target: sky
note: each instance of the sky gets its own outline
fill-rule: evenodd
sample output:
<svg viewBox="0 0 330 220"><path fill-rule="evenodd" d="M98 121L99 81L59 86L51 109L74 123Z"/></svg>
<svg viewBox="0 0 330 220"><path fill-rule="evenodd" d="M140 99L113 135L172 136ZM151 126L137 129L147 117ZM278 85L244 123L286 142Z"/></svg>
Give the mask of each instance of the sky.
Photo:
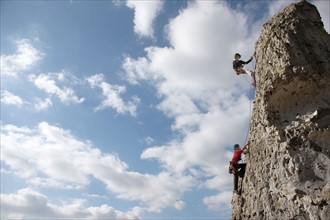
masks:
<svg viewBox="0 0 330 220"><path fill-rule="evenodd" d="M34 1L1 0L1 219L61 218L74 219L226 219L230 217L232 191L232 177L228 172L228 162L232 156L234 143L243 145L247 138L251 108L255 90L250 86L250 77L236 76L232 69L233 53L240 52L244 61L250 58L263 24L286 6L295 1L131 1L82 0ZM329 33L330 2L326 1L312 1L319 10L326 29ZM255 61L246 66L253 70Z"/></svg>

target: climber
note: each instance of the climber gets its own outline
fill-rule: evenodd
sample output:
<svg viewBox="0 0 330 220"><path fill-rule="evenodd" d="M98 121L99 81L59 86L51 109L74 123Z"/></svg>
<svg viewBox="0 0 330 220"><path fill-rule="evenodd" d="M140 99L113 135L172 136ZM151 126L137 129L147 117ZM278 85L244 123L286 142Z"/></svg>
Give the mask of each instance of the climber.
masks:
<svg viewBox="0 0 330 220"><path fill-rule="evenodd" d="M244 64L247 64L251 62L253 58L253 56L247 61L240 60L241 56L239 53L237 53L234 55L233 68L237 75L242 74L250 74L252 78L253 81L251 85L254 87L256 87L255 73L252 71L248 69L244 68Z"/></svg>
<svg viewBox="0 0 330 220"><path fill-rule="evenodd" d="M241 154L247 150L249 145L249 141L241 150L240 146L237 144L236 144L233 146L234 150L234 154L231 161L230 160L230 165L229 172L234 174L234 193L239 194L238 187L238 179L239 177L243 178L245 173L245 171L246 163L238 163L241 159Z"/></svg>

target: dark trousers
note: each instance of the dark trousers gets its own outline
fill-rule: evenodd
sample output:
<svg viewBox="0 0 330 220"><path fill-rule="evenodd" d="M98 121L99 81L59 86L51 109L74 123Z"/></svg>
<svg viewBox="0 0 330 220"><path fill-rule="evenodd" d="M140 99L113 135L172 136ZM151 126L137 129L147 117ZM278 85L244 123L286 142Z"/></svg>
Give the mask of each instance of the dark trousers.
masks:
<svg viewBox="0 0 330 220"><path fill-rule="evenodd" d="M238 179L239 177L243 178L245 173L246 164L245 163L243 164L236 164L235 166L235 170L236 172L234 174L234 190L236 190L237 192L238 188Z"/></svg>

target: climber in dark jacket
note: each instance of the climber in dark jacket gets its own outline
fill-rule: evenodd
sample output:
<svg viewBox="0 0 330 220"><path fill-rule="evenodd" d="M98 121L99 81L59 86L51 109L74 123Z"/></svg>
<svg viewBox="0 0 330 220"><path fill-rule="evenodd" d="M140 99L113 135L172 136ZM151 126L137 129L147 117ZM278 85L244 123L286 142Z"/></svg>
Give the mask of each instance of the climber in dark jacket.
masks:
<svg viewBox="0 0 330 220"><path fill-rule="evenodd" d="M253 58L253 56L247 61L240 60L241 56L239 53L237 53L234 55L233 68L237 75L242 74L250 74L252 78L253 82L252 81L252 86L256 86L255 75L256 74L252 71L248 69L244 68L244 64L247 64L251 62Z"/></svg>
<svg viewBox="0 0 330 220"><path fill-rule="evenodd" d="M239 194L238 189L238 179L239 177L243 178L244 177L246 164L244 163L238 163L241 159L241 155L244 151L244 150L248 148L249 144L248 142L241 150L240 146L237 144L236 144L233 146L234 150L234 154L231 161L230 160L230 165L232 166L234 177L234 193Z"/></svg>

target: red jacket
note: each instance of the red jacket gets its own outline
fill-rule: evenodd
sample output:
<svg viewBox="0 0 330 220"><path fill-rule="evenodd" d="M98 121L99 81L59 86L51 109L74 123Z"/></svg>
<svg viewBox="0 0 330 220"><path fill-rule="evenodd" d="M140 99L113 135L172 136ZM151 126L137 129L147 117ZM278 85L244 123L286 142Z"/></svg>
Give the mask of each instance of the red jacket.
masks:
<svg viewBox="0 0 330 220"><path fill-rule="evenodd" d="M241 154L242 154L244 150L248 145L246 145L240 150L236 150L235 149L234 154L232 158L231 162L236 163L240 160L241 160Z"/></svg>
<svg viewBox="0 0 330 220"><path fill-rule="evenodd" d="M243 151L244 150L236 150L235 149L234 154L231 161L232 162L237 163L240 159L241 161L241 155Z"/></svg>

